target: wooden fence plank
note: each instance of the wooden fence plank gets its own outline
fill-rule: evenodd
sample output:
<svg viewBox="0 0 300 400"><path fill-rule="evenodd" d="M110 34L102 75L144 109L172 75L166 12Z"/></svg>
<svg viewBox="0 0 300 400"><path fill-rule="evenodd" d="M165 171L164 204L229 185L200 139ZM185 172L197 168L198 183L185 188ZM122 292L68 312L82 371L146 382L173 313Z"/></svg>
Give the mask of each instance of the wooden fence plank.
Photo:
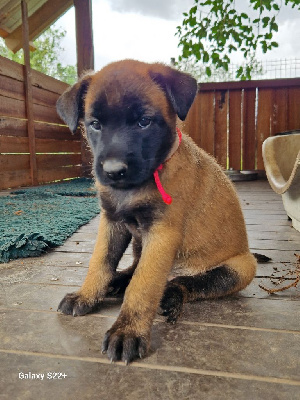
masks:
<svg viewBox="0 0 300 400"><path fill-rule="evenodd" d="M229 137L228 144L229 168L232 168L236 170L241 170L241 160L242 120L242 116L241 112L242 108L242 90L230 90L229 93Z"/></svg>
<svg viewBox="0 0 300 400"><path fill-rule="evenodd" d="M26 119L25 105L25 101L23 101L6 97L4 97L0 95L0 118L3 116Z"/></svg>
<svg viewBox="0 0 300 400"><path fill-rule="evenodd" d="M59 95L63 93L69 86L69 85L64 82L60 81L33 69L32 74L32 80L33 86L47 90L47 91L55 93Z"/></svg>
<svg viewBox="0 0 300 400"><path fill-rule="evenodd" d="M287 88L282 88L278 89L275 89L274 94L273 126L273 130L274 134L276 134L282 132L287 131L288 127L288 92Z"/></svg>
<svg viewBox="0 0 300 400"><path fill-rule="evenodd" d="M20 100L25 101L24 88L24 83L22 82L6 76L0 75L0 95L4 97L16 99Z"/></svg>
<svg viewBox="0 0 300 400"><path fill-rule="evenodd" d="M194 112L196 127L195 125L189 129L192 131L192 134L195 141L201 148L201 131L200 127L201 109L201 97L198 93L195 99L194 104Z"/></svg>
<svg viewBox="0 0 300 400"><path fill-rule="evenodd" d="M263 88L258 90L258 101L257 124L257 140L256 165L256 169L260 170L264 170L264 165L262 157L262 145L265 139L272 135L273 135L273 120L274 98L274 91L271 89L265 89Z"/></svg>
<svg viewBox="0 0 300 400"><path fill-rule="evenodd" d="M0 136L12 136L27 137L27 121L23 119L19 119L7 117L0 117Z"/></svg>
<svg viewBox="0 0 300 400"><path fill-rule="evenodd" d="M36 149L37 153L80 153L81 147L81 142L79 141L55 140L47 139L36 139ZM29 149L28 138L18 137L0 136L0 153L29 153Z"/></svg>
<svg viewBox="0 0 300 400"><path fill-rule="evenodd" d="M72 141L76 140L80 140L81 136L79 131L73 135L70 131L68 127L62 125L39 122L35 122L35 126L36 138L52 139L59 140L68 140ZM27 137L27 121L24 119L20 119L8 117L0 117L0 135L7 136L12 136Z"/></svg>
<svg viewBox="0 0 300 400"><path fill-rule="evenodd" d="M0 153L29 153L29 147L28 138L19 137L1 136L0 137Z"/></svg>
<svg viewBox="0 0 300 400"><path fill-rule="evenodd" d="M7 76L20 81L23 82L24 77L23 70L23 65L20 64L10 60L2 56L0 56L0 75Z"/></svg>
<svg viewBox="0 0 300 400"><path fill-rule="evenodd" d="M197 146L201 146L201 133L199 129L199 118L201 103L201 97L199 93L198 93L195 98L193 103L188 113L186 120L182 123L179 119L177 123L177 124L187 134L199 145Z"/></svg>
<svg viewBox="0 0 300 400"><path fill-rule="evenodd" d="M51 124L40 122L36 122L35 126L36 132L36 138L53 139L57 140L80 141L81 139L81 134L79 130L76 134L71 134L70 129L66 126L59 125L55 124Z"/></svg>
<svg viewBox="0 0 300 400"><path fill-rule="evenodd" d="M31 184L31 180L30 169L26 170L18 170L12 171L0 172L0 190L19 187L22 186L30 186Z"/></svg>
<svg viewBox="0 0 300 400"><path fill-rule="evenodd" d="M36 149L37 153L81 153L81 142L79 141L56 140L46 139L36 139Z"/></svg>
<svg viewBox="0 0 300 400"><path fill-rule="evenodd" d="M34 117L35 121L46 122L54 124L59 124L63 125L64 123L59 117L58 115L55 107L50 107L38 104L33 104Z"/></svg>
<svg viewBox="0 0 300 400"><path fill-rule="evenodd" d="M214 155L219 163L223 168L227 168L227 132L228 110L228 91L215 91L215 126L214 149Z"/></svg>
<svg viewBox="0 0 300 400"><path fill-rule="evenodd" d="M44 105L45 106L54 108L56 107L56 103L59 97L58 94L51 92L41 88L37 88L33 86L33 102L36 104Z"/></svg>
<svg viewBox="0 0 300 400"><path fill-rule="evenodd" d="M81 165L81 154L38 154L37 157L37 161L38 169L53 169L57 167L66 166L70 166ZM1 157L0 159L0 166L1 164Z"/></svg>
<svg viewBox="0 0 300 400"><path fill-rule="evenodd" d="M242 144L243 142L242 151L242 169L246 170L250 170L255 169L256 149L256 120L255 116L256 94L256 89L244 90L243 101L243 123Z"/></svg>
<svg viewBox="0 0 300 400"><path fill-rule="evenodd" d="M300 87L296 87L292 88L288 88L288 130L292 130L299 129L300 127Z"/></svg>
<svg viewBox="0 0 300 400"><path fill-rule="evenodd" d="M200 92L200 105L201 103L199 119L201 138L201 147L206 151L212 155L214 155L214 147L215 125L215 92Z"/></svg>
<svg viewBox="0 0 300 400"><path fill-rule="evenodd" d="M29 154L0 154L0 171L4 171L25 170L29 170L30 168L30 159Z"/></svg>
<svg viewBox="0 0 300 400"><path fill-rule="evenodd" d="M72 167L61 167L53 169L38 170L38 179L39 183L43 183L52 182L58 180L62 180L64 179L80 177L81 175L81 167L79 166L74 166Z"/></svg>
<svg viewBox="0 0 300 400"><path fill-rule="evenodd" d="M81 173L82 171L82 176L90 178L92 177L92 162L93 158L91 149L85 136L82 136L81 141L81 152L82 166Z"/></svg>

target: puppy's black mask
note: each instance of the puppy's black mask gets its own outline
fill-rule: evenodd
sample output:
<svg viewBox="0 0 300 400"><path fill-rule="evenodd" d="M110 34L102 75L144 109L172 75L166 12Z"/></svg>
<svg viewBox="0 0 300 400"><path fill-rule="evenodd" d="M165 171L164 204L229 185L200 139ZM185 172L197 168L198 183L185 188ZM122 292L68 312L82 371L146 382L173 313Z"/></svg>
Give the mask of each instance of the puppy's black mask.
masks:
<svg viewBox="0 0 300 400"><path fill-rule="evenodd" d="M104 185L109 185L118 188L126 188L139 185L148 180L156 169L166 158L174 141L174 133L167 124L159 110L155 108L144 99L132 93L128 93L119 100L118 104L108 105L106 96L103 92L92 106L91 115L84 121L88 138L94 155L94 170L99 181Z"/></svg>

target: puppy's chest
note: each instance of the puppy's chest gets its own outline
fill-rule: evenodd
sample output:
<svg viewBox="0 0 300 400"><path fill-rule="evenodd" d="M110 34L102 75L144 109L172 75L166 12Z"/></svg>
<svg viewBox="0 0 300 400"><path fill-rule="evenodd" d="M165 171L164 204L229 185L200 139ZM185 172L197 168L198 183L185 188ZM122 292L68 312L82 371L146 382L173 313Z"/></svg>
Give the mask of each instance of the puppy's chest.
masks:
<svg viewBox="0 0 300 400"><path fill-rule="evenodd" d="M127 198L113 197L102 194L100 195L101 201L101 205L110 221L122 223L126 225L128 229L134 236L139 235L139 236L144 232L149 230L155 221L162 217L163 207L155 202L136 200L133 198Z"/></svg>

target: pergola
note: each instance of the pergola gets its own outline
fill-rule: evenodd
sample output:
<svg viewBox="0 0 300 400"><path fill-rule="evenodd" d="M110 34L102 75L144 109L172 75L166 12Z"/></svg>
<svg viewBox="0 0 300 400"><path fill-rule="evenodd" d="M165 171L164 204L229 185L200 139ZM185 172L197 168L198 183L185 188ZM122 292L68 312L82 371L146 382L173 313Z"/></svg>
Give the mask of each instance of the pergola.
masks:
<svg viewBox="0 0 300 400"><path fill-rule="evenodd" d="M0 36L5 39L5 43L9 49L15 52L23 47L25 54L34 49L31 42L40 35L69 9L73 6L75 7L76 23L77 59L78 76L85 70L94 68L93 34L92 31L92 0L0 0Z"/></svg>

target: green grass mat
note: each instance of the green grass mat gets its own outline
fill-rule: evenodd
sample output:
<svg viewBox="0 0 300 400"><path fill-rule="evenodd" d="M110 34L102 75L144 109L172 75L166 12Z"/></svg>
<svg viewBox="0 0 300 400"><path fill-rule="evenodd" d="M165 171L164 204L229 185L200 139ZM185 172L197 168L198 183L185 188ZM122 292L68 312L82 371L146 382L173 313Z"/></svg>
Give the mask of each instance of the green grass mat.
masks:
<svg viewBox="0 0 300 400"><path fill-rule="evenodd" d="M0 196L0 263L8 262L9 260L40 255L49 249L59 246L81 226L85 224L100 212L98 199L91 179L81 178L61 183L53 184L21 190L12 191L10 195L6 196Z"/></svg>

